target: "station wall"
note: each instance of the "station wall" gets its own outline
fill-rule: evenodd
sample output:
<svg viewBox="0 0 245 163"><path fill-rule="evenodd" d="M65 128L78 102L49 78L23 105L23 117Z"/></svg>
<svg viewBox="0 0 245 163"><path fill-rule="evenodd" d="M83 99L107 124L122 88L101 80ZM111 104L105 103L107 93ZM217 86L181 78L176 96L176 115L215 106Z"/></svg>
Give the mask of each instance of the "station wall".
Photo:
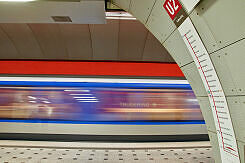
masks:
<svg viewBox="0 0 245 163"><path fill-rule="evenodd" d="M225 96L228 103L229 110L236 137L241 162L244 163L245 129L245 125L241 125L245 123L245 83L245 74L243 70L245 58L245 23L244 19L245 15L244 8L245 4L245 0L237 0L233 1L227 0L202 0L189 15L203 43L207 50L224 91ZM163 7L165 0L113 0L113 3L130 13L146 26L168 51L182 70L185 76L191 85L198 99L206 122L209 135L214 152L214 156L217 163L222 162L219 150L220 150L217 137L213 116L210 107L211 107L208 98L208 94L204 87L196 66L178 30Z"/></svg>

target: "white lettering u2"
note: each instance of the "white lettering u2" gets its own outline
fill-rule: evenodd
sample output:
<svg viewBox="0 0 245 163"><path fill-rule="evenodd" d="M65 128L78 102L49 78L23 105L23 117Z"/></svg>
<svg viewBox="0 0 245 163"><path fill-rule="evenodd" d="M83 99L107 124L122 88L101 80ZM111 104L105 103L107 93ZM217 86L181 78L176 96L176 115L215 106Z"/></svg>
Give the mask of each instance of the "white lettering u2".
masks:
<svg viewBox="0 0 245 163"><path fill-rule="evenodd" d="M169 2L166 4L166 7L171 15L174 15L175 12L173 8ZM171 10L169 8L170 6Z"/></svg>
<svg viewBox="0 0 245 163"><path fill-rule="evenodd" d="M166 7L170 14L173 15L175 14L175 11L177 11L179 7L179 6L175 4L175 0L170 0L166 5ZM172 3L173 4L170 3L171 1Z"/></svg>

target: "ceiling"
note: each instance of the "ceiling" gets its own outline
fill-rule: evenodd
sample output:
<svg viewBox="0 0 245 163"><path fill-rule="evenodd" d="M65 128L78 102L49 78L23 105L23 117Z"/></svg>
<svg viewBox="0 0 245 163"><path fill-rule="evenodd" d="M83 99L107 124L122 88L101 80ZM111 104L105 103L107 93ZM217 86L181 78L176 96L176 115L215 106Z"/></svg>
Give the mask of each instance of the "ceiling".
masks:
<svg viewBox="0 0 245 163"><path fill-rule="evenodd" d="M153 35L137 20L109 19L106 24L59 24L45 23L41 24L31 23L0 23L0 59L25 59L58 60L89 60L132 61L147 61L170 62L174 62L174 61L165 49Z"/></svg>
<svg viewBox="0 0 245 163"><path fill-rule="evenodd" d="M103 0L45 0L38 0L40 1L26 2L4 2L0 1L0 22L3 23L61 23L66 23L64 19L59 19L58 22L53 19L53 17L68 17L70 21L66 22L68 23L79 24L106 24L105 17L105 1Z"/></svg>
<svg viewBox="0 0 245 163"><path fill-rule="evenodd" d="M80 60L121 61L142 61L175 62L166 50L152 34L138 21L129 14L125 12L105 12L105 8L108 9L107 1L101 0L38 0L38 1L22 3L14 2L0 2L0 59L12 59L17 60L21 59L40 60Z"/></svg>

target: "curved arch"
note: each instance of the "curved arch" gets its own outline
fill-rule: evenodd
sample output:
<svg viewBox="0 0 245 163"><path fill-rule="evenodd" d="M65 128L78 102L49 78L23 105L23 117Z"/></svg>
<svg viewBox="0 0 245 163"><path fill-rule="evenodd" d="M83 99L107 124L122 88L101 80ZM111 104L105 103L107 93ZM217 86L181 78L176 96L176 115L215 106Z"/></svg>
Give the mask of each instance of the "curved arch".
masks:
<svg viewBox="0 0 245 163"><path fill-rule="evenodd" d="M245 129L245 125L241 125L245 123L245 83L244 85L245 75L243 68L245 57L243 54L245 50L245 22L243 21L245 14L243 7L245 6L245 0L239 0L233 1L227 0L202 0L189 15L203 43L207 50L223 89L228 105L231 119L236 137L240 157L240 161L244 163ZM220 154L220 149L217 138L217 134L207 92L205 88L196 66L179 32L163 7L165 0L113 0L114 4L129 12L145 25L162 44L166 48L182 70L193 89L199 101L206 124L213 149L216 162L229 162L226 160L222 160Z"/></svg>

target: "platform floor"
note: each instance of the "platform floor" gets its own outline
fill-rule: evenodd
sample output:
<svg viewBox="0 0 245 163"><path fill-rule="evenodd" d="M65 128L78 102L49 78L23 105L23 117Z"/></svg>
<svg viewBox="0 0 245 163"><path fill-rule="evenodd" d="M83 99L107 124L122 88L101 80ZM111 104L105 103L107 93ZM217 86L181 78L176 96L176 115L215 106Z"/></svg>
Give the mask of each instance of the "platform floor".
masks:
<svg viewBox="0 0 245 163"><path fill-rule="evenodd" d="M84 142L50 142L28 141L0 141L0 163L58 163L105 163L115 163L119 162L132 163L176 163L214 163L214 159L212 157L212 150L209 142L183 142L151 143L106 143Z"/></svg>

